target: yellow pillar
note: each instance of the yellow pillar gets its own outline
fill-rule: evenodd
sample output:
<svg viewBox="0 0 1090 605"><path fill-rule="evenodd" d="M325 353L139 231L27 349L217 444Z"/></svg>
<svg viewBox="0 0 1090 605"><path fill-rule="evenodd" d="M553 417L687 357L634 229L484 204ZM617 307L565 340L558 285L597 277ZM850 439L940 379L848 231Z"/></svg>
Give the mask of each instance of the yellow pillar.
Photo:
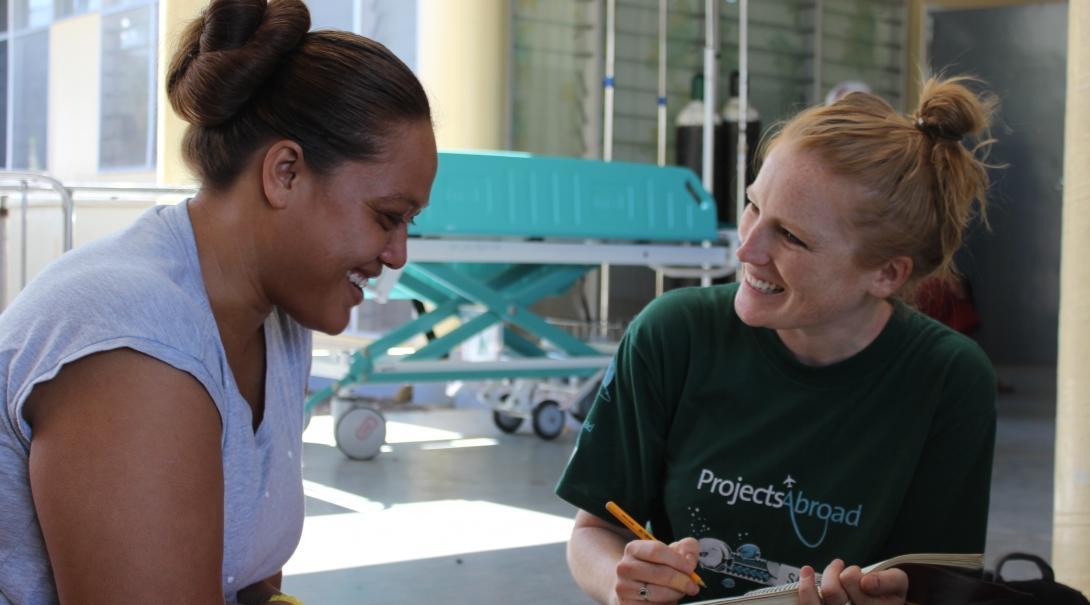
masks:
<svg viewBox="0 0 1090 605"><path fill-rule="evenodd" d="M1061 254L1057 418L1052 560L1058 579L1090 595L1090 371L1090 264L1084 261L1090 253L1090 116L1090 2L1079 0L1068 3L1068 42L1065 135L1063 213Z"/></svg>
<svg viewBox="0 0 1090 605"><path fill-rule="evenodd" d="M449 149L504 149L507 145L508 113L508 60L512 51L510 41L510 0L420 0L418 6L418 74L428 94L431 103L439 147Z"/></svg>
<svg viewBox="0 0 1090 605"><path fill-rule="evenodd" d="M179 35L183 27L201 12L208 0L159 0L159 27L157 81L157 182L161 185L192 185L196 179L187 168L182 158L181 149L181 142L187 123L175 114L166 95L166 86L167 70L177 45Z"/></svg>
<svg viewBox="0 0 1090 605"><path fill-rule="evenodd" d="M924 43L924 25L926 18L927 7L924 0L909 0L906 4L906 62L904 90L904 111L909 112L914 111L919 101L920 88L922 78L926 73L926 61Z"/></svg>

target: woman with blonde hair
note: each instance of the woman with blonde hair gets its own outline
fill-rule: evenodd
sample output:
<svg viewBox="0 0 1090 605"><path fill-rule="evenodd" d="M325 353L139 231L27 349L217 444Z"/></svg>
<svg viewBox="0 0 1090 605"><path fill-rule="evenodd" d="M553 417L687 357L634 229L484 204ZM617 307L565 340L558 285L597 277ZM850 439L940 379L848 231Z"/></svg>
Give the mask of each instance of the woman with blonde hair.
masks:
<svg viewBox="0 0 1090 605"><path fill-rule="evenodd" d="M673 291L651 303L627 329L556 492L579 509L568 549L569 565L579 585L599 603L667 603L732 595L800 579L800 600L804 605L889 604L904 602L908 579L899 569L865 575L842 562L870 563L901 554L923 552L982 553L984 547L995 424L995 375L987 358L974 342L911 309L901 300L923 277L949 275L965 229L986 199L987 167L966 140L987 130L994 102L971 91L963 79L931 80L924 87L920 107L907 117L873 94L852 93L830 105L811 108L790 119L766 146L764 161L739 224L741 273L739 284ZM606 513L604 503L613 500L669 544L637 540ZM829 563L820 579L821 598L811 565ZM709 587L701 592L689 576L694 569Z"/></svg>

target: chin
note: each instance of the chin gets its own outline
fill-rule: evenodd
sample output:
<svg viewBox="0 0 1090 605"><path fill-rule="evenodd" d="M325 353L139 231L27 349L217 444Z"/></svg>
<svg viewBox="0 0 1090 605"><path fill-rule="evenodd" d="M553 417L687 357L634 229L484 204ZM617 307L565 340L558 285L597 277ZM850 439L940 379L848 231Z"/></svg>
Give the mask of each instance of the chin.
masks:
<svg viewBox="0 0 1090 605"><path fill-rule="evenodd" d="M761 308L761 304L740 294L735 300L734 305L734 309L736 314L741 321L748 326L752 327L775 328L774 324L775 320L772 314Z"/></svg>
<svg viewBox="0 0 1090 605"><path fill-rule="evenodd" d="M307 328L316 331L329 335L337 335L344 331L348 326L350 315L348 311L344 311L333 315L324 316L314 315L295 317L296 321Z"/></svg>
<svg viewBox="0 0 1090 605"><path fill-rule="evenodd" d="M349 316L345 316L342 320L328 322L325 326L319 329L324 333L330 335L337 335L345 331L349 323Z"/></svg>
<svg viewBox="0 0 1090 605"><path fill-rule="evenodd" d="M761 327L761 314L759 310L754 308L756 305L754 301L751 301L745 292L739 292L734 301L734 310L739 319L748 326L755 327Z"/></svg>

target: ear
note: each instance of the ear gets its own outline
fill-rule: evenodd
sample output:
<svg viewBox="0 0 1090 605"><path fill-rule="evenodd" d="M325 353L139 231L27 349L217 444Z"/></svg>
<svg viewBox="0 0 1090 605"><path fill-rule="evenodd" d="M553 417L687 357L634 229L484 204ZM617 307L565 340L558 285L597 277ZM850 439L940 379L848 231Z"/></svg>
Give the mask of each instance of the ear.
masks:
<svg viewBox="0 0 1090 605"><path fill-rule="evenodd" d="M272 144L265 152L261 170L262 184L266 199L273 208L281 209L286 207L295 193L300 189L300 177L304 168L303 152L300 146L295 142L290 140L279 140Z"/></svg>
<svg viewBox="0 0 1090 605"><path fill-rule="evenodd" d="M870 293L877 298L884 299L888 298L897 292L907 281L912 274L913 262L911 258L906 256L898 256L889 260L877 269L871 284Z"/></svg>

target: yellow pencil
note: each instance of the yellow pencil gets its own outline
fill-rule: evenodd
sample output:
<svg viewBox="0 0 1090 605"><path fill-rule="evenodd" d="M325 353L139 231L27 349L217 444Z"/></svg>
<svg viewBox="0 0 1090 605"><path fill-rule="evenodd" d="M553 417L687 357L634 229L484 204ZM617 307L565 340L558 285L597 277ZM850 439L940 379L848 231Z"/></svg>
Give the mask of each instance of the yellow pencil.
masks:
<svg viewBox="0 0 1090 605"><path fill-rule="evenodd" d="M650 540L659 541L649 532L644 527L639 524L613 501L606 502L606 509L617 519L639 538L645 540ZM694 572L689 573L689 577L698 585L703 588L707 588L705 584L699 576Z"/></svg>

